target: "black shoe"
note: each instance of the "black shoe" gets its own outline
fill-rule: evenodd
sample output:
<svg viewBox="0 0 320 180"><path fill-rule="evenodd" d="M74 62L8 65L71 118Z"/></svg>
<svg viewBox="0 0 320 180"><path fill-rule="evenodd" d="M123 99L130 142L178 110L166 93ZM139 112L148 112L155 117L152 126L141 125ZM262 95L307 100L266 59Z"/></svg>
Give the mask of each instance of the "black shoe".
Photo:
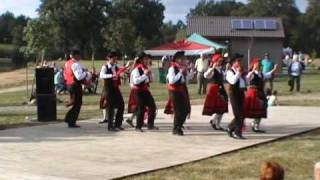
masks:
<svg viewBox="0 0 320 180"><path fill-rule="evenodd" d="M252 127L252 131L256 133L267 133L265 132L267 131L263 130L256 128Z"/></svg>
<svg viewBox="0 0 320 180"><path fill-rule="evenodd" d="M172 132L173 135L176 135L177 134L177 130L175 129L173 129Z"/></svg>
<svg viewBox="0 0 320 180"><path fill-rule="evenodd" d="M108 123L108 120L103 120L98 123L100 124Z"/></svg>
<svg viewBox="0 0 320 180"><path fill-rule="evenodd" d="M238 134L234 133L233 136L234 139L243 140L247 139L240 134Z"/></svg>
<svg viewBox="0 0 320 180"><path fill-rule="evenodd" d="M182 129L178 129L176 135L180 136L184 136L184 133Z"/></svg>
<svg viewBox="0 0 320 180"><path fill-rule="evenodd" d="M154 126L150 126L149 125L148 130L159 130L159 127Z"/></svg>
<svg viewBox="0 0 320 180"><path fill-rule="evenodd" d="M218 129L215 123L211 120L210 123L212 127L214 130L218 130Z"/></svg>
<svg viewBox="0 0 320 180"><path fill-rule="evenodd" d="M227 130L221 127L217 127L217 130L220 131L225 131Z"/></svg>
<svg viewBox="0 0 320 180"><path fill-rule="evenodd" d="M145 132L140 128L139 128L134 129L138 132Z"/></svg>
<svg viewBox="0 0 320 180"><path fill-rule="evenodd" d="M115 130L118 131L123 131L125 129L122 127L116 127Z"/></svg>
<svg viewBox="0 0 320 180"><path fill-rule="evenodd" d="M80 128L80 126L75 124L76 125L68 125L68 128Z"/></svg>
<svg viewBox="0 0 320 180"><path fill-rule="evenodd" d="M233 130L232 130L228 128L227 130L226 130L229 137L234 138Z"/></svg>
<svg viewBox="0 0 320 180"><path fill-rule="evenodd" d="M131 119L127 119L126 121L131 127L135 127L132 120Z"/></svg>
<svg viewBox="0 0 320 180"><path fill-rule="evenodd" d="M108 127L108 131L112 132L116 132L117 130L113 127Z"/></svg>

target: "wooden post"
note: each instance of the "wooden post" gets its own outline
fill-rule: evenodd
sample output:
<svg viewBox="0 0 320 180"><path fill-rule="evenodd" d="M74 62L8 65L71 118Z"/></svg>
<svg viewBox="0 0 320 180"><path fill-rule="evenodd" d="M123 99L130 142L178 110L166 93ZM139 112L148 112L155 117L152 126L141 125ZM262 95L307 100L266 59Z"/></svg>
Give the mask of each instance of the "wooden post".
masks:
<svg viewBox="0 0 320 180"><path fill-rule="evenodd" d="M28 62L26 62L26 98L28 103L29 92L28 89L28 84L29 86L28 81Z"/></svg>

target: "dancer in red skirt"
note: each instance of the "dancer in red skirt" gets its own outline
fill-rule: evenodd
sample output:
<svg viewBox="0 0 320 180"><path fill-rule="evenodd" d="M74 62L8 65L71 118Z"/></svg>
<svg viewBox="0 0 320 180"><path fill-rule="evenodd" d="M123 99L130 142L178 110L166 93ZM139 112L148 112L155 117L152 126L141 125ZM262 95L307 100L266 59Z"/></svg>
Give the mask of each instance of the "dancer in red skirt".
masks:
<svg viewBox="0 0 320 180"><path fill-rule="evenodd" d="M187 67L185 66L184 61L185 60L184 51L180 51L174 54L167 76L169 95L169 100L166 106L165 111L166 114L174 114L174 121L173 134L181 136L185 134L182 129L183 125L191 111L190 101L187 86L186 84L190 76L188 73Z"/></svg>
<svg viewBox="0 0 320 180"><path fill-rule="evenodd" d="M209 80L207 95L205 101L203 110L202 114L204 115L211 116L214 114L216 114L214 118L210 122L213 129L218 130L224 130L220 125L221 120L224 113L228 112L228 97L226 91L224 87L224 76L225 74L222 68L223 58L221 54L217 54L213 55L211 64L209 69L204 73L204 77Z"/></svg>
<svg viewBox="0 0 320 180"><path fill-rule="evenodd" d="M256 58L252 60L252 61L249 68L249 72L246 77L248 82L249 86L245 99L244 104L244 114L245 118L253 118L254 120L252 124L252 131L259 133L265 133L265 131L260 129L260 123L262 118L267 118L267 100L266 96L264 92L264 85L265 80L273 77L273 73L277 70L277 65L275 65L273 69L270 72L266 73L262 73L261 69L260 58Z"/></svg>

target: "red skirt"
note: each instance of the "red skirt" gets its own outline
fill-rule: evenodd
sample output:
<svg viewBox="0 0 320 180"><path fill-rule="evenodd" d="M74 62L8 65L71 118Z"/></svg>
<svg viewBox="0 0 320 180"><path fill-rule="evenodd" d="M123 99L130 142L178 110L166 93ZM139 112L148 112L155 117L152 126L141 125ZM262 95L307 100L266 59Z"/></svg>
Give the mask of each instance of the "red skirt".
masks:
<svg viewBox="0 0 320 180"><path fill-rule="evenodd" d="M247 92L244 102L244 114L245 118L267 118L267 107L264 96L264 93L260 91L253 87L251 87Z"/></svg>
<svg viewBox="0 0 320 180"><path fill-rule="evenodd" d="M215 84L209 84L208 86L208 90L204 105L202 114L210 116L216 113L218 114L222 114L228 112L228 102L225 98L219 91L219 85Z"/></svg>
<svg viewBox="0 0 320 180"><path fill-rule="evenodd" d="M137 103L136 97L135 94L135 90L131 89L129 97L128 106L128 113L134 113L136 111Z"/></svg>

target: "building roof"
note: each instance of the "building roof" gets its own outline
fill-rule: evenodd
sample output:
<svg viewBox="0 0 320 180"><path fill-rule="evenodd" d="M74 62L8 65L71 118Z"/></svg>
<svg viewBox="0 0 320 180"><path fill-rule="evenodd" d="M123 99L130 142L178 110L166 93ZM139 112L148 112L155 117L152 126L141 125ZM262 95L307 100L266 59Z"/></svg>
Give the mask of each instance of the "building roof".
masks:
<svg viewBox="0 0 320 180"><path fill-rule="evenodd" d="M269 17L262 17L264 18L258 17L231 17L209 16L197 16L195 17L189 17L187 24L187 34L189 35L195 33L199 34L206 37L213 37L217 38L222 37L224 38L229 37L254 37L277 38L284 38L285 36L283 24L281 18ZM231 24L232 20L259 20L263 19L274 20L277 22L278 26L277 30L254 30L256 29L248 30L241 30L233 29Z"/></svg>

